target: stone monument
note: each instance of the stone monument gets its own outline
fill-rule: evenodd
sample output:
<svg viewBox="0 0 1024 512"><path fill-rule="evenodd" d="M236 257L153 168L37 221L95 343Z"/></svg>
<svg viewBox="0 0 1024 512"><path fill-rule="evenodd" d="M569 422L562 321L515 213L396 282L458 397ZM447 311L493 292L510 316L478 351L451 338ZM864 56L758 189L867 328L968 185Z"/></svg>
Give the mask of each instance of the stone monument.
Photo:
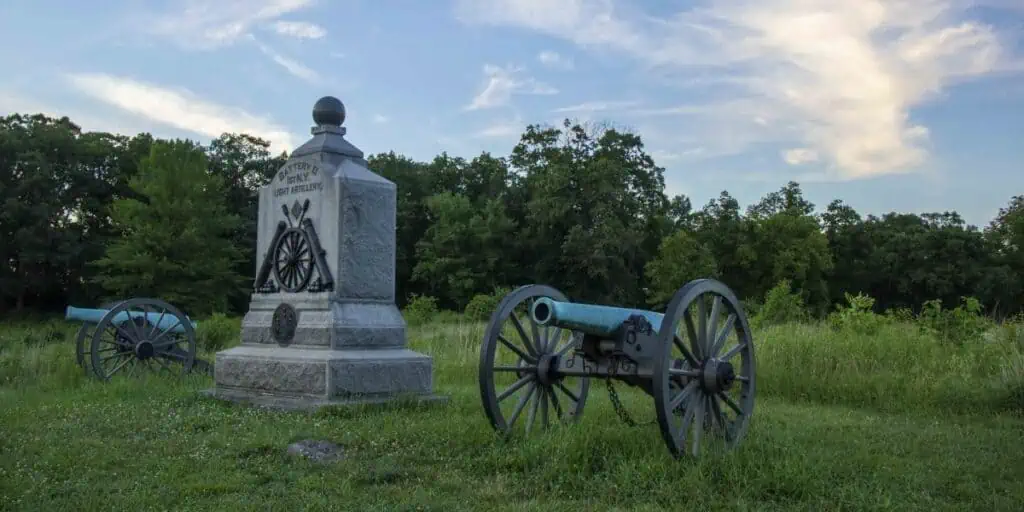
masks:
<svg viewBox="0 0 1024 512"><path fill-rule="evenodd" d="M322 405L389 401L399 396L423 399L444 399L433 394L432 358L406 348L406 324L395 303L396 229L396 185L371 171L361 151L345 139L345 108L339 99L327 96L315 102L313 137L294 152L268 185L260 189L257 250L259 260L250 307L242 322L241 345L216 354L214 397L290 409L315 408Z"/></svg>

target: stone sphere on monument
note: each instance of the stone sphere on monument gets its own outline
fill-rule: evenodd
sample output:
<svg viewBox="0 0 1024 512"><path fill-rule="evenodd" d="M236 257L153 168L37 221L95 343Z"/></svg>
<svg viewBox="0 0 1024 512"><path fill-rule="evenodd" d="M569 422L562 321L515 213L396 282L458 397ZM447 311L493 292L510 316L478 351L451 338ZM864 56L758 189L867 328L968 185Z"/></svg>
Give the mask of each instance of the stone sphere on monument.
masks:
<svg viewBox="0 0 1024 512"><path fill-rule="evenodd" d="M340 126L344 123L346 115L344 104L338 99L332 96L324 96L315 103L312 114L313 119L317 126Z"/></svg>

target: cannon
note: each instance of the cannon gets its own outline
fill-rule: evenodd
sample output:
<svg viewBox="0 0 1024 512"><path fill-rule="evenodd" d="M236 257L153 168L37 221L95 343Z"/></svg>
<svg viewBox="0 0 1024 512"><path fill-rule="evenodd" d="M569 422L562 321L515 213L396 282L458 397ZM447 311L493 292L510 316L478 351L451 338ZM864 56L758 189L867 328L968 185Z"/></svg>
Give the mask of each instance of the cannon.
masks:
<svg viewBox="0 0 1024 512"><path fill-rule="evenodd" d="M162 300L147 298L135 298L106 305L99 309L83 308L68 306L64 315L67 320L83 322L76 336L76 361L83 370L103 381L108 381L117 374L132 375L140 372L167 373L179 375L198 370L210 372L213 365L196 357L196 324L174 306Z"/></svg>
<svg viewBox="0 0 1024 512"><path fill-rule="evenodd" d="M656 422L672 457L699 457L702 449L726 451L736 447L744 437L753 412L755 392L755 353L748 320L738 299L726 285L714 279L696 279L679 288L663 313L618 307L570 302L561 291L546 285L527 285L512 291L502 299L485 329L480 353L479 382L484 411L491 426L503 436L532 431L537 424L545 430L555 423L570 424L579 421L586 403L591 378L605 379L615 411L630 423L611 381L638 388L654 399Z"/></svg>

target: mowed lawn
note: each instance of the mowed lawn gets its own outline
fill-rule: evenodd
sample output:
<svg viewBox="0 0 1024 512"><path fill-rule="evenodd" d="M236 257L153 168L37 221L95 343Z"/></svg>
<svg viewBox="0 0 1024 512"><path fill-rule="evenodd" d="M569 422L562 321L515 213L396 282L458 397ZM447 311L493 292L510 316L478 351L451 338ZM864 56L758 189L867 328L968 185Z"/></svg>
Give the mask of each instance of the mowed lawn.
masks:
<svg viewBox="0 0 1024 512"><path fill-rule="evenodd" d="M475 381L482 324L434 324L410 328L410 346L435 357L435 389L452 397L446 405L324 410L314 414L284 413L223 403L199 395L213 380L202 376L176 380L151 378L102 384L86 379L74 363L73 326L54 323L0 327L0 510L548 510L895 510L1018 511L1024 509L1024 422L1020 382L1021 346L995 337L958 346L942 344L920 334L913 325L888 325L872 336L835 332L822 325L790 325L755 330L759 373L756 411L747 437L736 452L695 459L671 459L655 425L627 426L614 414L602 382L594 382L582 422L524 439L497 440L485 419ZM288 443L307 438L333 441L345 447L345 460L323 465L286 454ZM618 389L633 417L644 424L654 418L653 400L620 384Z"/></svg>

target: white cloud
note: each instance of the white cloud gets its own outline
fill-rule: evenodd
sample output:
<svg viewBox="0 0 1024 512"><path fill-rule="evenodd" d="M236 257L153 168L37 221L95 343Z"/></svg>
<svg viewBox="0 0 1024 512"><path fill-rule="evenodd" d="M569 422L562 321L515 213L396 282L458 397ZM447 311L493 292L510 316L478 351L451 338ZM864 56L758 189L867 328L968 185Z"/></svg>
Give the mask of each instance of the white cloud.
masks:
<svg viewBox="0 0 1024 512"><path fill-rule="evenodd" d="M248 113L241 109L221 105L204 99L185 89L163 87L127 78L98 73L74 73L66 75L68 82L78 91L109 105L147 120L205 136L215 138L226 132L246 133L263 138L271 142L273 152L292 151L296 146L296 138L283 127L264 117Z"/></svg>
<svg viewBox="0 0 1024 512"><path fill-rule="evenodd" d="M500 67L488 64L484 66L483 71L487 78L482 89L464 109L469 110L477 110L493 108L503 106L508 104L513 94L531 94L536 95L557 94L557 90L530 77L522 77L522 68L512 66Z"/></svg>
<svg viewBox="0 0 1024 512"><path fill-rule="evenodd" d="M553 51L546 50L539 53L537 57L538 61L550 68L570 70L573 69L574 65L572 60Z"/></svg>
<svg viewBox="0 0 1024 512"><path fill-rule="evenodd" d="M697 97L694 88L703 88L707 101L649 114L684 116L672 129L684 137L696 137L711 153L749 150L756 144L768 142L815 151L823 165L848 179L912 170L927 160L927 128L911 117L912 108L938 98L949 85L1009 70L1006 37L996 27L971 18L969 9L980 0L860 0L841 3L833 0L707 0L659 20L639 11L635 4L621 0L456 0L456 17L467 23L515 26L562 38L590 51L620 53L686 87L685 96Z"/></svg>
<svg viewBox="0 0 1024 512"><path fill-rule="evenodd" d="M782 152L782 157L785 162L794 166L818 161L819 157L816 151L806 148L792 148Z"/></svg>
<svg viewBox="0 0 1024 512"><path fill-rule="evenodd" d="M195 49L211 49L236 43L249 35L253 26L272 21L284 15L298 11L313 4L315 0L220 0L215 2L206 0L173 0L171 12L158 15L145 26L154 33L172 39L182 46Z"/></svg>
<svg viewBox="0 0 1024 512"><path fill-rule="evenodd" d="M274 31L280 35L302 39L319 39L325 37L328 32L321 26L313 23L298 21L276 21L270 26Z"/></svg>
<svg viewBox="0 0 1024 512"><path fill-rule="evenodd" d="M381 114L375 114L372 119L373 122L377 124L383 124L389 122L389 118L388 117Z"/></svg>
<svg viewBox="0 0 1024 512"><path fill-rule="evenodd" d="M292 75L302 80L314 85L319 85L322 81L320 74L297 61L286 57L265 45L253 39L254 45L255 43L261 52Z"/></svg>

